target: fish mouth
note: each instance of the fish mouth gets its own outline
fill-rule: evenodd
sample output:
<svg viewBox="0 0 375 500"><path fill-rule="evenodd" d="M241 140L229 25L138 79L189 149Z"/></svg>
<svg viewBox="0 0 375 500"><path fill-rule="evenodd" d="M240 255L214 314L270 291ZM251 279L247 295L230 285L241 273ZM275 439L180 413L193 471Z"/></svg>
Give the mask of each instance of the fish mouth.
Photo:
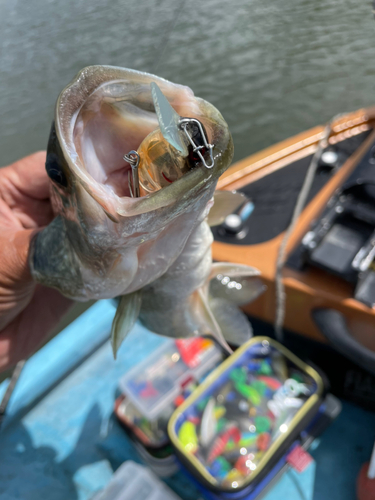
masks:
<svg viewBox="0 0 375 500"><path fill-rule="evenodd" d="M144 138L158 127L155 113L135 105L123 96L123 101L110 98L112 83L106 83L94 92L85 102L75 118L73 129L73 142L80 162L90 176L108 192L108 196L115 195L121 198L131 196L129 188L128 178L131 171L131 165L123 159L124 155L132 150L137 150Z"/></svg>
<svg viewBox="0 0 375 500"><path fill-rule="evenodd" d="M215 108L204 101L196 97L190 88L169 82L156 76L131 70L107 66L92 66L83 69L77 76L61 93L57 103L56 114L56 130L65 159L73 173L77 176L88 193L103 207L106 212L115 218L119 215L133 215L155 209L158 203L165 206L174 198L181 195L181 189L176 189L176 185L184 180L187 190L200 179L208 176L205 168L200 168L200 173L193 175L194 179L187 183L185 179L192 172L161 190L169 192L169 200L158 192L147 195L137 199L132 198L128 183L131 172L131 166L123 157L132 150L137 151L145 138L159 127L151 92L151 82L156 82L176 112L181 116L194 117L201 122L207 131L208 140L213 142L217 120L222 121L219 127L221 140L224 135L222 129L227 129L226 124ZM218 116L212 116L206 112L214 110ZM149 197L155 197L152 204L146 202ZM229 132L225 142L231 141ZM155 204L156 198L160 201ZM173 186L174 196L171 190Z"/></svg>
<svg viewBox="0 0 375 500"><path fill-rule="evenodd" d="M148 135L159 127L157 117L152 105L151 90L147 97L147 85L141 90L128 85L122 81L103 83L85 102L75 118L73 130L73 139L78 158L92 178L103 186L108 192L122 198L131 196L128 179L131 172L131 165L124 159L124 155L130 151L137 151L142 142ZM195 112L197 108L193 94L183 88L174 94L174 106L180 114L188 116ZM119 93L122 86L121 96Z"/></svg>

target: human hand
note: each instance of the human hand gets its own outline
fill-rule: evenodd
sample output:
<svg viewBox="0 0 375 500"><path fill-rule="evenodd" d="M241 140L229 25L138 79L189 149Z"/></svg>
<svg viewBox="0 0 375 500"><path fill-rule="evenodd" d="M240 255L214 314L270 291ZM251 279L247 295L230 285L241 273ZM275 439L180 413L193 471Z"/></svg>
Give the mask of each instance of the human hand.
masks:
<svg viewBox="0 0 375 500"><path fill-rule="evenodd" d="M64 297L58 291L38 285L33 281L28 264L28 256L31 241L35 234L54 218L49 198L49 182L45 169L45 152L38 152L20 160L9 166L0 169L0 371L27 357L40 346L72 304L72 301Z"/></svg>

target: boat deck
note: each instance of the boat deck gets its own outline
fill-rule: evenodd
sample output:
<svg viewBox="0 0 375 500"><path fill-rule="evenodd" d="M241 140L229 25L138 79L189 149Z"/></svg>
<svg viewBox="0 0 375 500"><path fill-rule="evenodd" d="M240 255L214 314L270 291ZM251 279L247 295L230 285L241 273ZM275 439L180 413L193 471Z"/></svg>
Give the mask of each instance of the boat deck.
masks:
<svg viewBox="0 0 375 500"><path fill-rule="evenodd" d="M50 500L88 500L108 482L114 470L126 459L137 460L136 452L112 414L113 404L117 391L117 382L122 375L162 343L165 339L151 333L137 324L119 351L118 360L114 362L108 338L114 311L111 301L99 301L33 356L26 364L9 405L9 409L0 436L0 500L34 500L44 498ZM317 461L314 494L312 490L312 476L301 478L300 484L286 475L266 496L267 500L286 498L293 500L354 500L356 476L362 463L369 459L375 436L375 414L344 401L341 415L314 444L314 450L310 452ZM202 497L182 474L178 474L166 481L183 500L192 500ZM0 388L0 398L5 388L4 383Z"/></svg>

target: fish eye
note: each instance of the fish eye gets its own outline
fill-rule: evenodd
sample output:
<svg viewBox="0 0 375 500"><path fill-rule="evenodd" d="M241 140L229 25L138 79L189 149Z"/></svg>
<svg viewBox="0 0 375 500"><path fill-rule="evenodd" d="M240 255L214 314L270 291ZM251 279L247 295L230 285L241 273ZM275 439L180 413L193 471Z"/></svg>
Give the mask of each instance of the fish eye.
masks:
<svg viewBox="0 0 375 500"><path fill-rule="evenodd" d="M68 183L67 184L67 179L62 169L58 156L54 153L48 153L47 155L45 168L46 167L47 174L52 181L62 187L67 187Z"/></svg>

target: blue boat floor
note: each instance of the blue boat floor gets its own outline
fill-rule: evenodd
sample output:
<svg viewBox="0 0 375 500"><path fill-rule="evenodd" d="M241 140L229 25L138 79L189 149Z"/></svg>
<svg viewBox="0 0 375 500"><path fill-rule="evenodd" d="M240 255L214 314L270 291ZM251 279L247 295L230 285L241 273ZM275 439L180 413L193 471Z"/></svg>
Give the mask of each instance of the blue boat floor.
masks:
<svg viewBox="0 0 375 500"><path fill-rule="evenodd" d="M112 413L119 377L145 357L164 341L163 337L156 336L137 324L119 351L118 359L114 362L108 338L114 311L110 301L101 301L93 306L28 361L12 398L0 437L0 500L88 500L108 482L114 470L126 459L138 460L136 452ZM344 401L342 413L320 438L312 454L316 461L316 474L314 500L355 500L355 482L361 464L369 459L375 436L375 414ZM188 480L180 473L166 481L183 500L192 500L201 497ZM304 500L296 491L287 500ZM0 388L0 398L5 389L4 383Z"/></svg>

